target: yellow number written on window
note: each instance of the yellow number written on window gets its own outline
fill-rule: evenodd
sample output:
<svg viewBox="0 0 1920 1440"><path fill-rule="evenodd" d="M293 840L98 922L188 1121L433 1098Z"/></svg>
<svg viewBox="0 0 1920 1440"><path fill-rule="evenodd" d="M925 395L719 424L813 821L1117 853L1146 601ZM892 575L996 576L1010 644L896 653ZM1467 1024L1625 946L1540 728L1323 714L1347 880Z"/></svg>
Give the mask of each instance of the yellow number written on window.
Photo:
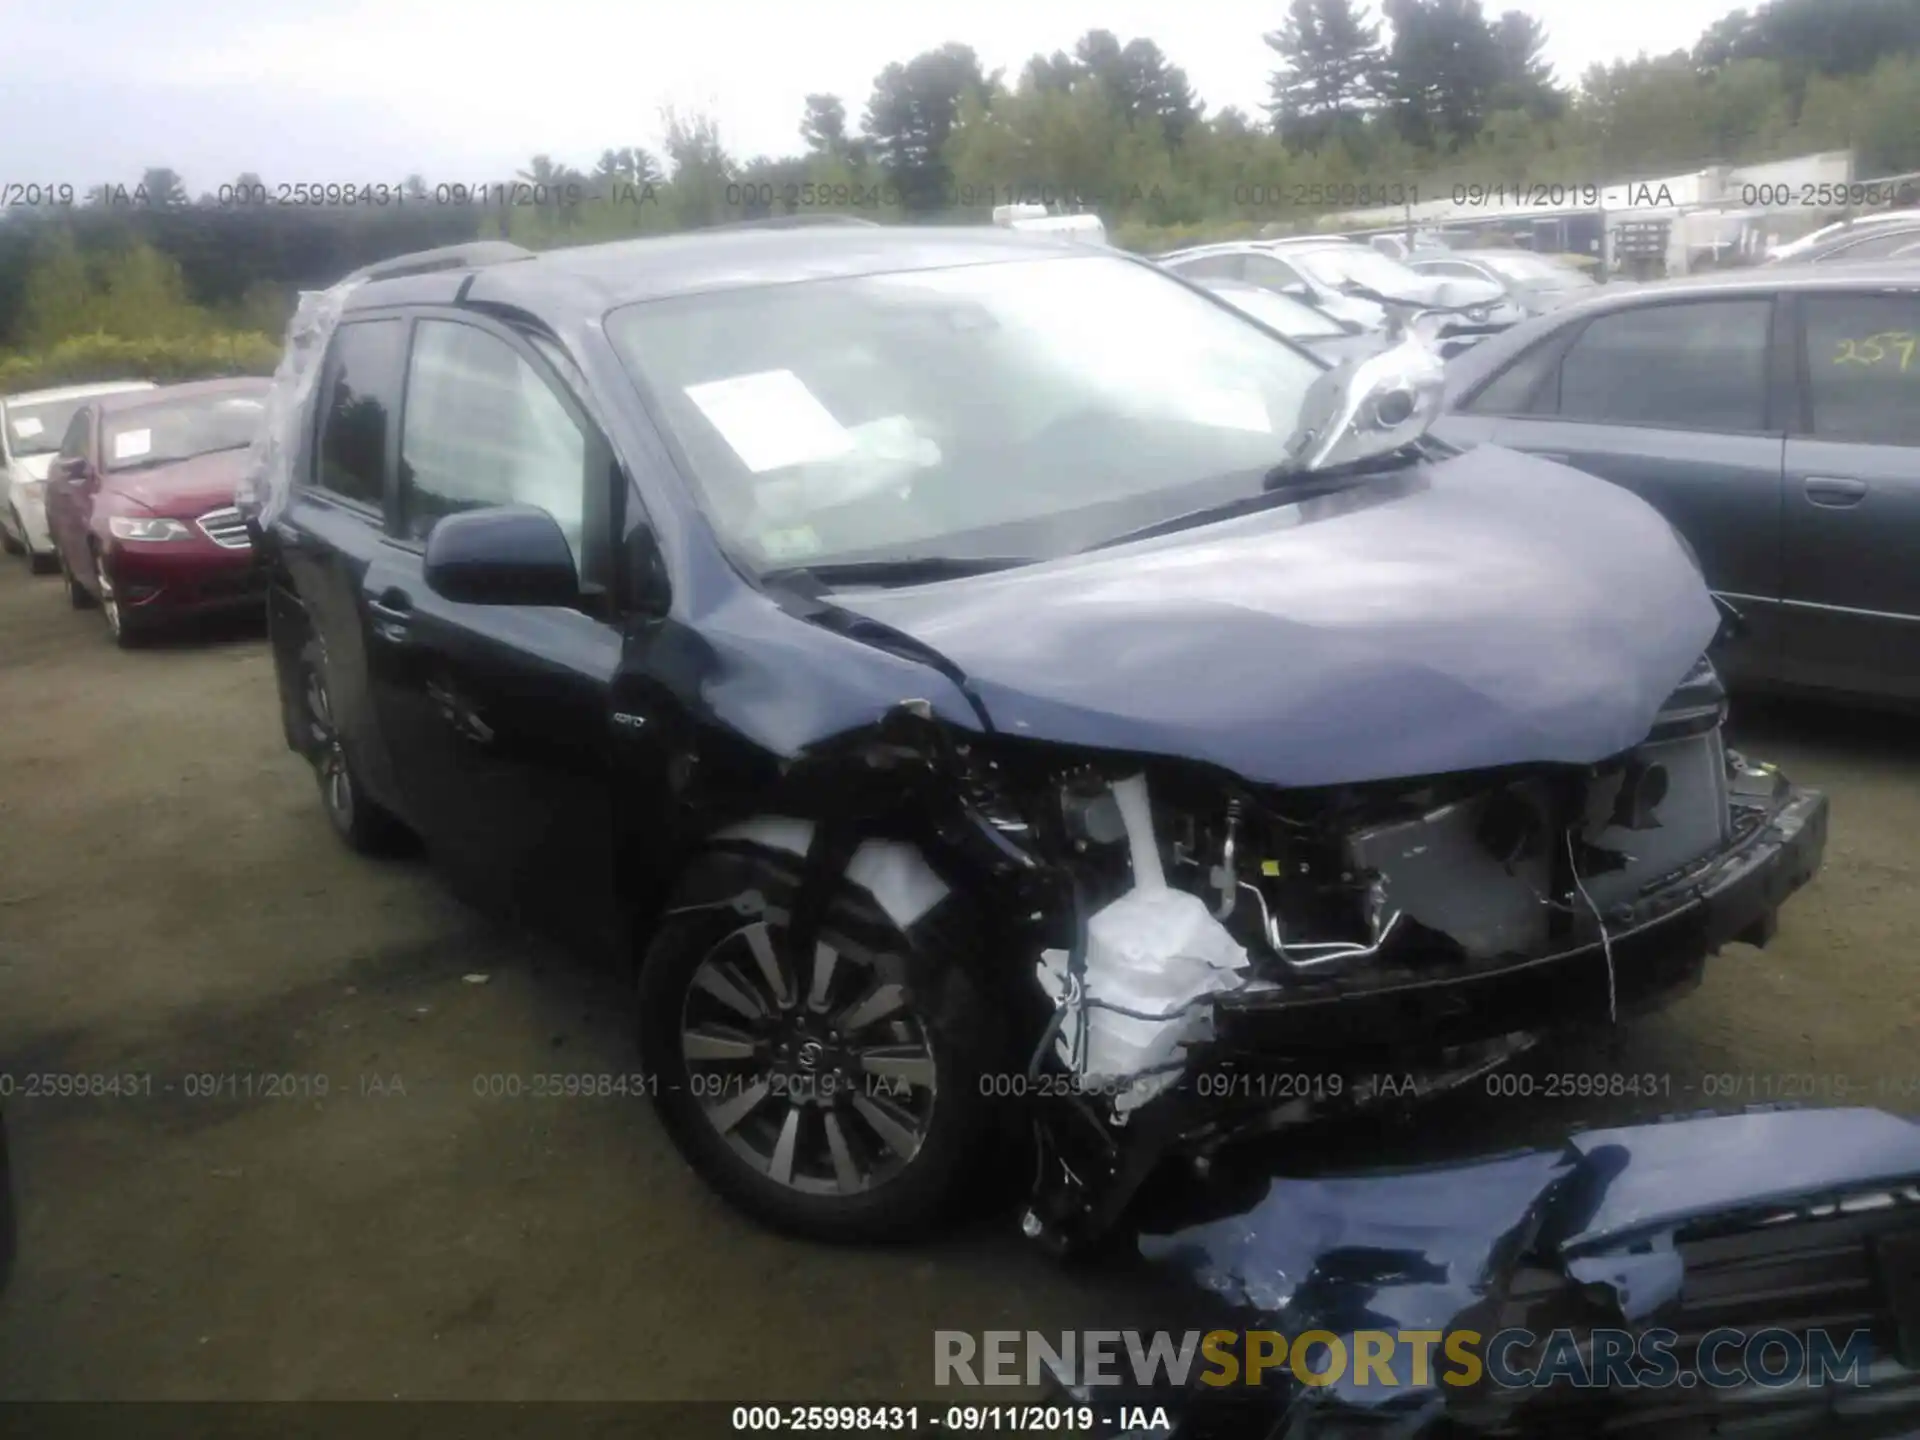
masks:
<svg viewBox="0 0 1920 1440"><path fill-rule="evenodd" d="M1857 365L1870 367L1883 364L1897 364L1900 371L1907 372L1913 362L1920 337L1912 332L1888 331L1858 339L1843 339L1838 342L1832 364L1837 365Z"/></svg>

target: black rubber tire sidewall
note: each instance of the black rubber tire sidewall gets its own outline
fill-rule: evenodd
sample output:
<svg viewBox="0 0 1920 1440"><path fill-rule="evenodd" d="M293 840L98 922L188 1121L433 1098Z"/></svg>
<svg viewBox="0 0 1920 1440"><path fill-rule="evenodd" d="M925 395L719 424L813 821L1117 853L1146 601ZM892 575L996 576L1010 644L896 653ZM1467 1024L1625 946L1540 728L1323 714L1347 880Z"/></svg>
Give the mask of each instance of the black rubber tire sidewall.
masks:
<svg viewBox="0 0 1920 1440"><path fill-rule="evenodd" d="M65 560L63 552L56 552L58 567L67 595L70 607L75 610L89 610L97 606L97 600L73 575Z"/></svg>
<svg viewBox="0 0 1920 1440"><path fill-rule="evenodd" d="M907 963L909 995L932 1040L938 1089L932 1125L910 1167L869 1194L853 1198L819 1197L797 1193L754 1172L709 1124L687 1085L679 1035L684 994L699 963L717 942L751 917L726 906L666 915L656 929L638 970L639 1040L643 1062L654 1083L654 1107L682 1156L714 1190L754 1219L782 1233L833 1243L892 1241L925 1234L950 1217L988 1140L990 1119L980 1080L992 1064L995 1031L978 987L962 966L920 953L862 892L848 885L833 901L825 927L871 948L891 950ZM753 862L753 883L773 909L788 910L795 890L792 872L776 856Z"/></svg>
<svg viewBox="0 0 1920 1440"><path fill-rule="evenodd" d="M318 749L307 748L305 753L312 764L321 804L331 828L355 852L371 855L386 855L398 845L401 829L399 822L368 796L348 754L345 769L353 810L349 821L342 818L330 800ZM317 674L331 701L334 692L329 681L325 648L317 636L307 640L300 653L297 681L302 729L311 721L306 699L306 682L308 674ZM302 735L310 747L312 738Z"/></svg>

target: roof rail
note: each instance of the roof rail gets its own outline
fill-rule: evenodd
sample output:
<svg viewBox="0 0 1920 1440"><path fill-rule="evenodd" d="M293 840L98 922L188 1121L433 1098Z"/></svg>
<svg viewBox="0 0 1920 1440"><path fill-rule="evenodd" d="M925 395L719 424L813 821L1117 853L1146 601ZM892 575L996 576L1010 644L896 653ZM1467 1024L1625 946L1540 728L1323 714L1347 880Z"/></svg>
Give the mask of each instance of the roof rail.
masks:
<svg viewBox="0 0 1920 1440"><path fill-rule="evenodd" d="M364 282L390 279L449 270L469 269L535 258L534 252L509 242L486 240L452 245L411 253L376 262L352 272L346 279Z"/></svg>
<svg viewBox="0 0 1920 1440"><path fill-rule="evenodd" d="M720 231L750 229L779 229L824 226L879 228L879 222L859 217L831 214L809 215L779 215L747 220L726 222L697 228L708 231Z"/></svg>

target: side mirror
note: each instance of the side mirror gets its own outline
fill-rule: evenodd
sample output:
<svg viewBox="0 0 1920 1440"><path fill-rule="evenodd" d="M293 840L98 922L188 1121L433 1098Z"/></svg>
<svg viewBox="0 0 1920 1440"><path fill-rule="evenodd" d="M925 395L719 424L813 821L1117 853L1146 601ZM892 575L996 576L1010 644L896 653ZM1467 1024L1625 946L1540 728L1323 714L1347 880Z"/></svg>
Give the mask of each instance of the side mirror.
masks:
<svg viewBox="0 0 1920 1440"><path fill-rule="evenodd" d="M564 534L550 513L532 506L511 505L461 512L439 519L429 535L424 558L424 576L429 589L448 600L465 604L570 607L579 602L581 587L578 571Z"/></svg>
<svg viewBox="0 0 1920 1440"><path fill-rule="evenodd" d="M1279 293L1299 300L1310 300L1312 296L1312 290L1304 282L1296 280L1287 283L1281 287Z"/></svg>

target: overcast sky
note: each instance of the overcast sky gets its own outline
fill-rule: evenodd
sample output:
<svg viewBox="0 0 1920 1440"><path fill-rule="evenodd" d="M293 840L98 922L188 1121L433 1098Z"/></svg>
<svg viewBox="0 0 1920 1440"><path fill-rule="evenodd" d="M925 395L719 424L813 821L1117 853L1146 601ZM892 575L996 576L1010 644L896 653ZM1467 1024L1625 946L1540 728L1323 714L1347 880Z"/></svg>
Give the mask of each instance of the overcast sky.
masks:
<svg viewBox="0 0 1920 1440"><path fill-rule="evenodd" d="M909 0L552 0L509 5L490 0L311 0L282 11L255 0L0 0L0 183L131 184L146 165L176 168L196 195L251 169L270 182L396 182L413 170L435 181L500 179L540 152L587 169L605 147L641 143L658 150L661 106L706 110L718 119L724 144L738 157L794 152L806 93L839 93L856 123L880 68L951 40L966 43L1011 77L1032 53L1066 49L1090 27L1155 39L1213 111L1232 104L1257 114L1274 60L1260 38L1283 18L1286 0L970 0L955 5ZM1590 63L1688 46L1731 4L1716 0L1529 0L1550 34L1549 58L1569 83Z"/></svg>

